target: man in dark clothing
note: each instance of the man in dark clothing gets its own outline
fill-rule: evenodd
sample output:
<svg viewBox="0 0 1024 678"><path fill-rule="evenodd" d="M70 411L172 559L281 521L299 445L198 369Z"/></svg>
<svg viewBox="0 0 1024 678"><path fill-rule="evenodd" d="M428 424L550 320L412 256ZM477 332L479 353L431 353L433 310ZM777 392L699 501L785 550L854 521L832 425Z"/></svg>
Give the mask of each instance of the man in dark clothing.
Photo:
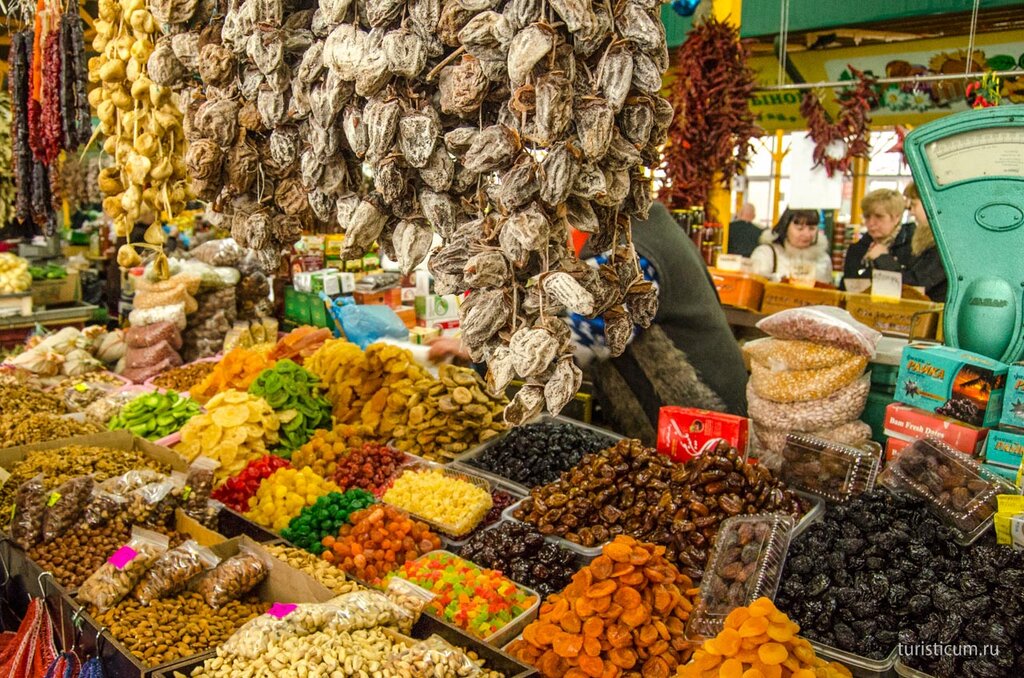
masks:
<svg viewBox="0 0 1024 678"><path fill-rule="evenodd" d="M888 189L880 189L863 196L862 210L867 232L848 249L844 263L844 275L840 288L846 290L847 279L871 279L873 270L904 272L910 264L912 256L912 243L914 227L911 223L899 224L906 206L905 198L896 191Z"/></svg>
<svg viewBox="0 0 1024 678"><path fill-rule="evenodd" d="M729 232L727 250L728 254L736 254L746 257L750 257L753 251L758 245L763 230L753 223L756 216L754 204L746 203L742 207L735 220L729 224Z"/></svg>

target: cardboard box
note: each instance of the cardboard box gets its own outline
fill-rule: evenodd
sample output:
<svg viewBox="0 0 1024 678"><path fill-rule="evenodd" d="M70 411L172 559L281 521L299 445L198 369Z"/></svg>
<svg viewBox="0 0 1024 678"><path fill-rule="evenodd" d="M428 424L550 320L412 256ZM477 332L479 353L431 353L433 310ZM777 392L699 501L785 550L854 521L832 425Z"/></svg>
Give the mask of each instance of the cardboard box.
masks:
<svg viewBox="0 0 1024 678"><path fill-rule="evenodd" d="M330 328L333 324L328 316L328 312L325 304L322 298L316 293L311 293L306 295L306 299L309 317L308 324L320 328Z"/></svg>
<svg viewBox="0 0 1024 678"><path fill-rule="evenodd" d="M699 409L674 406L665 406L660 409L657 444L658 451L670 457L673 461L682 462L688 461L701 455L709 443L723 439L742 453L747 453L749 440L749 420L744 417Z"/></svg>
<svg viewBox="0 0 1024 678"><path fill-rule="evenodd" d="M410 330L416 327L416 311L414 307L406 306L400 306L394 309L396 314Z"/></svg>
<svg viewBox="0 0 1024 678"><path fill-rule="evenodd" d="M290 321L298 325L306 325L310 324L308 293L301 292L292 288L286 288L285 293L285 318Z"/></svg>
<svg viewBox="0 0 1024 678"><path fill-rule="evenodd" d="M1003 399L1003 407L1000 420L1000 425L1018 427L1024 429L1024 361L1012 365L1008 368L1006 387Z"/></svg>
<svg viewBox="0 0 1024 678"><path fill-rule="evenodd" d="M895 400L922 409L958 419L974 426L992 427L998 423L1003 409L1003 398L1009 367L1003 363L975 353L944 346L911 344L903 349L895 392Z"/></svg>
<svg viewBox="0 0 1024 678"><path fill-rule="evenodd" d="M885 450L885 457L887 461L890 461L896 457L899 453L913 442L912 440L896 436L891 436L887 438Z"/></svg>
<svg viewBox="0 0 1024 678"><path fill-rule="evenodd" d="M840 306L843 292L833 289L805 288L789 284L768 282L765 286L761 307L761 312L767 315L786 309L817 305Z"/></svg>
<svg viewBox="0 0 1024 678"><path fill-rule="evenodd" d="M902 438L911 441L927 437L939 439L956 449L967 454L976 455L980 454L984 448L989 429L969 425L954 419L929 412L900 403L892 403L886 408L884 427L885 436Z"/></svg>
<svg viewBox="0 0 1024 678"><path fill-rule="evenodd" d="M441 336L441 330L438 328L417 327L410 328L409 341L414 344L421 345L425 345L434 339Z"/></svg>
<svg viewBox="0 0 1024 678"><path fill-rule="evenodd" d="M1004 430L992 429L988 435L985 448L985 460L987 464L1000 466L1012 470L1015 475L1024 459L1024 432L1012 432Z"/></svg>
<svg viewBox="0 0 1024 678"><path fill-rule="evenodd" d="M727 271L714 268L708 270L719 296L720 304L746 309L756 312L760 310L764 296L766 279L752 274L736 271Z"/></svg>
<svg viewBox="0 0 1024 678"><path fill-rule="evenodd" d="M920 339L930 339L935 337L937 329L941 324L942 310L945 304L911 299L903 299L897 302L876 300L869 294L859 294L847 293L845 308L857 320L881 332Z"/></svg>
<svg viewBox="0 0 1024 678"><path fill-rule="evenodd" d="M1003 466L986 463L982 463L981 467L986 470L1012 483L1016 484L1018 473L1018 469L1011 469Z"/></svg>
<svg viewBox="0 0 1024 678"><path fill-rule="evenodd" d="M450 294L448 295L436 295L416 296L415 307L418 320L427 321L429 326L437 322L459 320L460 301L458 296Z"/></svg>
<svg viewBox="0 0 1024 678"><path fill-rule="evenodd" d="M30 451L56 449L74 445L108 448L122 450L135 450L156 461L169 466L172 470L185 472L189 466L186 460L170 449L138 437L125 430L120 430L93 434L9 448L0 450L0 467L11 469L15 463L23 460Z"/></svg>
<svg viewBox="0 0 1024 678"><path fill-rule="evenodd" d="M74 303L81 300L81 286L79 272L75 270L69 270L66 277L62 279L34 281L31 287L32 303L37 306L45 306Z"/></svg>
<svg viewBox="0 0 1024 678"><path fill-rule="evenodd" d="M356 290L352 293L357 305L387 305L387 296L384 290L377 291L365 292Z"/></svg>

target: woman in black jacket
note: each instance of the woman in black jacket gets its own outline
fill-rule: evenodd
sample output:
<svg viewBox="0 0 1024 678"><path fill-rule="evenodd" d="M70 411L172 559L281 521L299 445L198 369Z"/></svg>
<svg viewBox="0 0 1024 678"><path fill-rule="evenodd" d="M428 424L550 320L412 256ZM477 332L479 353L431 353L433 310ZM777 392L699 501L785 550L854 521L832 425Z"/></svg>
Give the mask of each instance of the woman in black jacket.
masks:
<svg viewBox="0 0 1024 678"><path fill-rule="evenodd" d="M864 195L861 204L866 233L848 249L844 265L844 277L840 289L846 289L846 281L850 279L871 279L873 269L902 272L906 270L912 259L911 243L914 231L914 224L900 224L906 205L906 200L899 192L889 189L880 189Z"/></svg>
<svg viewBox="0 0 1024 678"><path fill-rule="evenodd" d="M934 302L946 302L948 282L941 257L935 242L934 236L915 184L910 182L903 193L910 201L910 209L916 224L911 242L912 258L909 266L904 274L904 284L924 288L925 294Z"/></svg>

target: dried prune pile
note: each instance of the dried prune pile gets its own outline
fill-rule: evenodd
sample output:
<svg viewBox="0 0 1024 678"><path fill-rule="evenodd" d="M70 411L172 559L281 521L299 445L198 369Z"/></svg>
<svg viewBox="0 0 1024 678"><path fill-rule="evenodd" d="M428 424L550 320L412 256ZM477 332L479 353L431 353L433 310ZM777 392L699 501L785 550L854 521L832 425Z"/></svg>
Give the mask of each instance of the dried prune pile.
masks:
<svg viewBox="0 0 1024 678"><path fill-rule="evenodd" d="M765 467L747 465L734 449L725 444L692 462L680 464L635 440L622 440L612 447L584 456L576 467L562 475L558 481L533 489L515 512L515 519L534 524L543 535L556 535L587 547L602 544L621 534L666 547L666 557L694 581L701 579L712 542L722 521L734 515L779 512L800 516L804 511L800 498L787 490Z"/></svg>
<svg viewBox="0 0 1024 678"><path fill-rule="evenodd" d="M576 570L572 565L575 555L558 545L547 543L542 535L533 528L522 523L506 522L493 529L478 533L461 549L461 556L483 567L499 570L516 582L532 588L545 597L563 590L569 583Z"/></svg>
<svg viewBox="0 0 1024 678"><path fill-rule="evenodd" d="M900 643L904 662L938 677L993 678L1024 674L1024 601L1019 593L1024 587L1024 553L987 542L967 548L956 544L954 532L931 514L923 501L878 490L855 498L847 504L831 507L823 520L815 524L791 544L776 603L801 625L805 637L850 652L875 659L885 658ZM934 644L977 645L977 656L955 656L951 653L922 656L918 648ZM991 650L983 657L982 647L998 645L998 656Z"/></svg>
<svg viewBox="0 0 1024 678"><path fill-rule="evenodd" d="M514 429L479 456L468 462L472 465L531 488L557 480L560 474L573 468L584 455L606 448L614 443L613 438L566 423L549 421L532 424Z"/></svg>

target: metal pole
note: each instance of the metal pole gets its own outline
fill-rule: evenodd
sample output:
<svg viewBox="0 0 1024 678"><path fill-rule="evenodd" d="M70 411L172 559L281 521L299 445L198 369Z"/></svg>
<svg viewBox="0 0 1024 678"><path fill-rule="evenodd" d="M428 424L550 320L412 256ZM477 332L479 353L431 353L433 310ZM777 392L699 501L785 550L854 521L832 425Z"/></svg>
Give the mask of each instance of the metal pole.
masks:
<svg viewBox="0 0 1024 678"><path fill-rule="evenodd" d="M943 74L932 75L879 78L872 81L877 84L890 84L945 81L950 80L963 80L973 78L978 78L990 73L984 72L975 73ZM786 91L820 89L838 89L852 86L856 80L845 80L837 81L806 83L791 83L780 85L768 85L758 88L756 92L775 91ZM1024 70L1017 69L991 72L990 74L997 77L1024 77Z"/></svg>

